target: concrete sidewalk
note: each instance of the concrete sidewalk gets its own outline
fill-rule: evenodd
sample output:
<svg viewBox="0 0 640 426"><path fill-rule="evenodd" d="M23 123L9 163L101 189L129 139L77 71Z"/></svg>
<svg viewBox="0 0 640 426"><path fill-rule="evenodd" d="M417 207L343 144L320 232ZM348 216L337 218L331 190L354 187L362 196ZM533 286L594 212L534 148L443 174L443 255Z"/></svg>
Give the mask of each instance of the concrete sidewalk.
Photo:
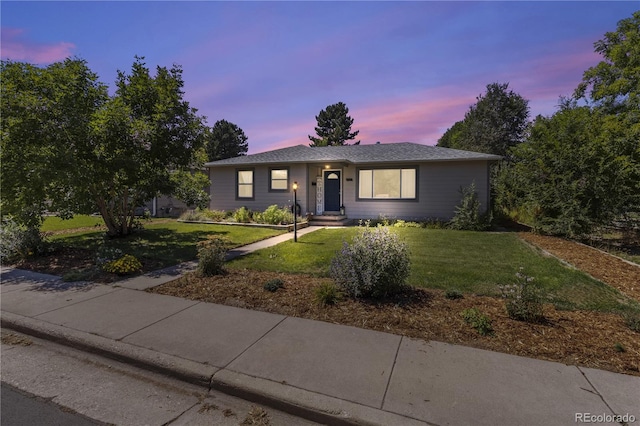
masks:
<svg viewBox="0 0 640 426"><path fill-rule="evenodd" d="M173 279L192 264L110 285L88 283L64 283L57 277L17 270L3 270L1 286L1 326L53 340L178 377L184 380L223 391L323 423L402 425L422 424L453 425L566 425L576 423L576 419L605 420L604 424L618 424L616 416L632 416L640 423L640 378L636 377L430 341L424 341L368 330L148 293L140 290Z"/></svg>

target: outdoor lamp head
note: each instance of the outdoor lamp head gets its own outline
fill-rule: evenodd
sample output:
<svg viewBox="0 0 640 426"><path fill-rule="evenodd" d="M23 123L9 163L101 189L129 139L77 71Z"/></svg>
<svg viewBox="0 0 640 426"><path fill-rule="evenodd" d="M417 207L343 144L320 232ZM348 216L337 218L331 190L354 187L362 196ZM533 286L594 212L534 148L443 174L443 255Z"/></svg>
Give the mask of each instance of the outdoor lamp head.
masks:
<svg viewBox="0 0 640 426"><path fill-rule="evenodd" d="M292 187L294 191L298 189L298 185L297 182L294 182L293 185L293 187Z"/></svg>

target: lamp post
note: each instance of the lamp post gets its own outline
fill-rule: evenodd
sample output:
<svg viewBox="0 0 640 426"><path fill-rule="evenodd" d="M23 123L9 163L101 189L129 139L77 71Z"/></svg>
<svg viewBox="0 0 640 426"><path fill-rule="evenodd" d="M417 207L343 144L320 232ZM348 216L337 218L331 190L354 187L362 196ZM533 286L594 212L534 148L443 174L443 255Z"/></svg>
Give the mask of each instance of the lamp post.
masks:
<svg viewBox="0 0 640 426"><path fill-rule="evenodd" d="M294 226L294 242L297 242L297 190L298 186L297 181L294 181L292 188L293 188L294 196L293 214Z"/></svg>

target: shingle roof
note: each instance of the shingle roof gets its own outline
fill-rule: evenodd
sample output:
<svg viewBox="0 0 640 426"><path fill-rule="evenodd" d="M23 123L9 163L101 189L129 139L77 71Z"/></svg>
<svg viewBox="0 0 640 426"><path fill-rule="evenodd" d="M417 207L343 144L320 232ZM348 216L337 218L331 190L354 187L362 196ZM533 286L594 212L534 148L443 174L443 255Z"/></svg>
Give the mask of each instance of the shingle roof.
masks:
<svg viewBox="0 0 640 426"><path fill-rule="evenodd" d="M311 147L304 145L299 145L261 153L237 157L206 163L206 167L214 167L232 165L248 165L289 163L340 162L359 164L389 162L415 162L438 161L475 161L479 160L490 161L500 160L502 157L495 155L404 142L400 143L361 145L331 146L325 147Z"/></svg>

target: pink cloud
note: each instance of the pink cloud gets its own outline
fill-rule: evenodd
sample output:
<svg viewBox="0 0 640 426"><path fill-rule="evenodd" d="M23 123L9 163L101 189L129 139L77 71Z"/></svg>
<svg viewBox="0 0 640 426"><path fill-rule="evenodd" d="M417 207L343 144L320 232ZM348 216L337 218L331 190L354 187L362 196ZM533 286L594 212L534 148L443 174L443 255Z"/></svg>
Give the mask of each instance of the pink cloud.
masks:
<svg viewBox="0 0 640 426"><path fill-rule="evenodd" d="M3 59L8 59L16 61L23 61L41 64L54 62L62 60L72 55L72 51L77 47L72 43L62 42L54 44L48 44L35 42L24 37L26 35L24 29L8 28L1 28L1 55Z"/></svg>

